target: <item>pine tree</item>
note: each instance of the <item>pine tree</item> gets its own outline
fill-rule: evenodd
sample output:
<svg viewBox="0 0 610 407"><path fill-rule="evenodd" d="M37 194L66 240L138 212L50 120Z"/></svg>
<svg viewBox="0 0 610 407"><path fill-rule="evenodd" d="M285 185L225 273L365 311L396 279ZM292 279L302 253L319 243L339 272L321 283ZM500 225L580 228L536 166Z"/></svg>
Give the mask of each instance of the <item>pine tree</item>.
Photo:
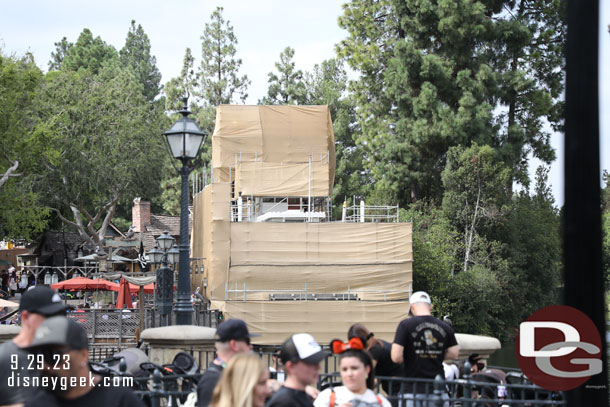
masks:
<svg viewBox="0 0 610 407"><path fill-rule="evenodd" d="M304 104L306 99L306 86L303 80L303 71L295 69L295 64L293 61L295 50L290 47L286 47L280 55L280 61L275 63L277 74L271 71L268 75L268 80L269 86L267 96L262 99L262 104Z"/></svg>
<svg viewBox="0 0 610 407"><path fill-rule="evenodd" d="M70 49L73 45L73 43L67 41L67 37L63 37L61 41L54 43L56 48L55 52L51 52L51 60L48 62L49 70L60 70L61 66L66 55L69 53Z"/></svg>
<svg viewBox="0 0 610 407"><path fill-rule="evenodd" d="M122 65L130 67L135 73L137 78L144 88L144 95L149 101L153 101L159 93L160 89L161 74L156 65L156 58L150 54L151 47L150 40L140 24L136 27L135 20L132 20L130 29L129 29L124 47L119 51L120 60Z"/></svg>
<svg viewBox="0 0 610 407"><path fill-rule="evenodd" d="M237 99L243 103L247 97L247 88L250 83L246 75L239 77L238 73L242 63L241 59L235 57L237 41L230 22L225 20L222 15L223 7L217 7L210 17L211 22L205 24L204 33L201 37L202 41L202 60L199 71L201 82L201 96L205 104L214 108L220 104L228 104L233 102Z"/></svg>
<svg viewBox="0 0 610 407"><path fill-rule="evenodd" d="M402 205L425 197L439 202L443 193L440 175L444 167L447 149L459 145L469 146L472 142L491 146L499 152L505 164L511 168L511 178L507 186L510 194L513 180L527 185L527 154L531 151L534 156L548 163L555 158L543 123L548 122L556 129L561 129L561 94L563 87L563 56L561 48L565 42L565 25L562 18L563 6L560 1L502 1L440 0L436 2L423 2L415 0L374 1L355 1L346 7L339 23L349 31L349 37L340 44L339 51L361 75L361 79L352 86L362 129L358 142L364 147L377 184L397 194Z"/></svg>
<svg viewBox="0 0 610 407"><path fill-rule="evenodd" d="M172 79L165 84L164 91L166 96L165 103L166 110L175 111L179 110L184 106L183 98L190 98L195 94L195 90L198 84L199 77L194 70L194 57L192 56L191 49L187 47L183 61L183 65L180 76ZM195 101L192 99L190 100L191 106L195 107Z"/></svg>
<svg viewBox="0 0 610 407"><path fill-rule="evenodd" d="M68 51L62 61L61 68L68 71L75 71L83 70L95 75L99 73L105 65L116 63L118 60L118 54L116 50L113 46L109 45L98 36L94 38L92 33L89 29L85 28L78 38L76 43L69 47Z"/></svg>

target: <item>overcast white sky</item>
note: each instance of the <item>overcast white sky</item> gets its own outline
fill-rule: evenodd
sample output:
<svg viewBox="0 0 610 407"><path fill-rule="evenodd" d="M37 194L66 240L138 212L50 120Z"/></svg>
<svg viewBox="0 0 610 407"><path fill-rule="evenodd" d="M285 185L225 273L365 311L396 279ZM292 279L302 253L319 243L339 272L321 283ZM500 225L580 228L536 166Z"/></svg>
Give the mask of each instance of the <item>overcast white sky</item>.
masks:
<svg viewBox="0 0 610 407"><path fill-rule="evenodd" d="M107 0L103 2L67 0L17 2L4 0L0 14L0 46L4 54L22 55L28 51L33 53L39 66L45 70L55 43L65 36L70 42L75 42L83 28L89 28L92 33L118 49L122 48L132 19L141 24L151 41L152 53L162 74L162 84L179 74L185 49L190 47L199 64L201 52L201 35L211 13L219 5L224 7L224 17L232 23L238 41L237 54L243 60L242 71L252 80L247 103L254 104L266 94L268 72L272 71L281 51L288 45L294 48L297 68L308 71L317 63L334 56L334 45L347 35L337 26L337 17L342 14L341 6L346 0L242 0L220 1L184 0L179 2L134 0L128 1ZM610 93L610 35L607 28L610 23L610 2L600 0L600 122L602 150L602 168L610 169L610 103L606 103ZM550 181L558 205L563 204L563 136L555 135L552 140L559 159L551 166Z"/></svg>

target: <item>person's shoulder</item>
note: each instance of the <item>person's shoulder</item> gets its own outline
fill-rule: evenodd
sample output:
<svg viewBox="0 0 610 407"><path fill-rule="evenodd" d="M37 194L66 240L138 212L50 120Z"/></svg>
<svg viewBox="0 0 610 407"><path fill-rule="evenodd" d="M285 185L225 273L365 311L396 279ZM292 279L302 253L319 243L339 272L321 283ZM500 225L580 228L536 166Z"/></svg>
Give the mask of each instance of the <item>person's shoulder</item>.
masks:
<svg viewBox="0 0 610 407"><path fill-rule="evenodd" d="M107 387L103 388L106 392L111 392L119 407L145 407L145 405L141 398L130 388L119 386L114 387Z"/></svg>
<svg viewBox="0 0 610 407"><path fill-rule="evenodd" d="M24 403L24 407L54 407L59 406L57 399L50 393L46 391L38 391Z"/></svg>
<svg viewBox="0 0 610 407"><path fill-rule="evenodd" d="M22 357L27 357L28 353L22 349L19 348L12 340L8 340L0 345L0 360L4 360L10 358L14 354L20 355Z"/></svg>
<svg viewBox="0 0 610 407"><path fill-rule="evenodd" d="M282 386L271 398L266 405L266 407L291 407L299 404L296 399L298 395L296 390L292 389Z"/></svg>
<svg viewBox="0 0 610 407"><path fill-rule="evenodd" d="M330 395L333 390L332 388L326 388L320 392L314 401L314 406L317 407L326 407L329 405Z"/></svg>

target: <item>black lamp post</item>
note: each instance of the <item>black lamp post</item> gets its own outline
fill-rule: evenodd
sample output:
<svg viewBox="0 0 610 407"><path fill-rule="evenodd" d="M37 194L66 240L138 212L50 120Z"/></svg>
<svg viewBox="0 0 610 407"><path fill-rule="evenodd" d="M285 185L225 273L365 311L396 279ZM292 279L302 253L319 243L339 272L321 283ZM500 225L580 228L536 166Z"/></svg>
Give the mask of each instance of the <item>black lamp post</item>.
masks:
<svg viewBox="0 0 610 407"><path fill-rule="evenodd" d="M188 177L192 169L188 164L190 160L196 157L204 138L205 134L188 115L192 112L188 111L187 98L184 98L184 108L178 112L183 116L174 123L170 129L163 134L166 138L173 157L178 159L182 162L182 166L179 170L181 177L181 196L179 262L177 299L174 310L177 325L188 325L192 324L193 309L190 291L190 265L189 246L190 248L188 213L188 198L189 194Z"/></svg>
<svg viewBox="0 0 610 407"><path fill-rule="evenodd" d="M156 271L156 276L157 286L155 300L156 309L160 315L160 320L161 326L168 326L168 317L171 312L173 304L173 297L174 275L173 268L168 267L179 262L179 251L174 244L176 239L169 235L168 231L164 231L162 235L157 238L157 244L152 250L147 253L152 263L162 265Z"/></svg>

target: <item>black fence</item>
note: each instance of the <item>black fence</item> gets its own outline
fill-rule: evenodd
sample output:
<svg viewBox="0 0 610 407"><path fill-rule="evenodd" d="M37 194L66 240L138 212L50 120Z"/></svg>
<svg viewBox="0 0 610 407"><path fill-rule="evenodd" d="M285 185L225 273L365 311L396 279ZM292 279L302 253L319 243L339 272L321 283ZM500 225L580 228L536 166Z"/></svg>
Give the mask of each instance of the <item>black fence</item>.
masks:
<svg viewBox="0 0 610 407"><path fill-rule="evenodd" d="M135 342L138 328L140 327L140 309L80 309L73 312L70 312L66 315L79 323L85 328L91 343L121 342ZM195 304L193 316L193 324L198 326L215 327L220 316L221 312L217 310L209 310L207 304ZM144 308L144 329L175 324L173 312L168 317L168 323L163 323L161 315L152 307Z"/></svg>
<svg viewBox="0 0 610 407"><path fill-rule="evenodd" d="M502 384L477 381L469 377L448 381L439 376L434 380L403 378L380 377L377 390L381 393L381 382L389 383L389 391L382 393L394 406L403 407L409 406L418 407L449 407L528 406L532 407L555 406L566 406L566 401L563 393L545 390L532 384L526 383L510 383ZM186 401L190 394L196 391L196 384L201 374L191 375L164 374L158 369L148 377L135 378L134 387L136 391L149 406L154 407L167 404L176 405L178 400L182 403ZM337 372L330 374L321 374L318 386L320 390L328 387L340 385L340 376Z"/></svg>
<svg viewBox="0 0 610 407"><path fill-rule="evenodd" d="M377 377L377 392L382 394L396 407L486 407L529 406L533 407L552 406L566 406L565 393L546 390L532 384L519 370L511 369L495 368L503 371L505 377L496 380L492 375L487 377L480 373L470 374L468 365L462 373L463 377L456 380L446 380L440 376L434 379L425 379L386 377ZM133 378L133 387L146 403L152 407L164 405L177 405L177 401L184 403L196 390L196 385L201 375L200 373L185 375L175 374L173 370L161 367L149 369L147 374ZM330 356L322 364L318 386L319 390L341 385L340 373L335 373L338 366L338 360ZM271 369L273 379L279 370L275 356L277 347L257 347L255 351ZM214 352L207 352L202 370L215 358ZM185 349L187 353L193 354L193 349Z"/></svg>

